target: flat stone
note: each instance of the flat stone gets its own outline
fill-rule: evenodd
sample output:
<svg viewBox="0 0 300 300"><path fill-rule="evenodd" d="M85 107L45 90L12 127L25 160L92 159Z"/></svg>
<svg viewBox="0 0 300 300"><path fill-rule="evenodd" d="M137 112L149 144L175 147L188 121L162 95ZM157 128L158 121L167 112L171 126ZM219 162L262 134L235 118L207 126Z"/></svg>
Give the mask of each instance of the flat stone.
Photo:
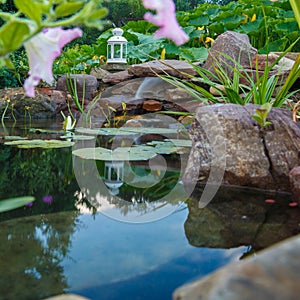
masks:
<svg viewBox="0 0 300 300"><path fill-rule="evenodd" d="M257 254L253 257L234 263L222 268L200 280L185 285L177 289L173 295L173 300L192 300L196 299L209 300L229 300L252 299L262 300L269 299L279 300L286 299L294 300L299 299L300 289L300 236L296 236L278 244Z"/></svg>
<svg viewBox="0 0 300 300"><path fill-rule="evenodd" d="M110 71L105 70L102 68L93 68L90 73L91 76L93 76L99 80L101 80L112 73L108 72Z"/></svg>
<svg viewBox="0 0 300 300"><path fill-rule="evenodd" d="M114 73L110 73L103 77L102 80L104 83L111 84L116 84L130 79L134 76L130 74L129 75L128 70L123 70L125 71L122 71Z"/></svg>
<svg viewBox="0 0 300 300"><path fill-rule="evenodd" d="M103 70L112 71L121 71L125 70L129 68L129 65L122 63L106 63L106 64L101 66L101 67Z"/></svg>
<svg viewBox="0 0 300 300"><path fill-rule="evenodd" d="M252 59L252 68L255 69L262 71L264 71L267 66L269 67L278 59L278 55L277 55L273 53L271 55L271 53L267 55L265 54L256 54Z"/></svg>
<svg viewBox="0 0 300 300"><path fill-rule="evenodd" d="M144 101L143 105L143 109L147 111L153 112L155 111L159 111L161 110L163 106L162 105L159 101L153 100L147 100L145 101Z"/></svg>
<svg viewBox="0 0 300 300"><path fill-rule="evenodd" d="M186 73L190 75L196 76L198 74L193 67L188 63L184 61L174 60L166 60L158 61L160 60L155 60L149 62L133 65L128 68L128 73L137 77L150 77L155 76L158 74L167 74L181 78L188 77L181 73Z"/></svg>

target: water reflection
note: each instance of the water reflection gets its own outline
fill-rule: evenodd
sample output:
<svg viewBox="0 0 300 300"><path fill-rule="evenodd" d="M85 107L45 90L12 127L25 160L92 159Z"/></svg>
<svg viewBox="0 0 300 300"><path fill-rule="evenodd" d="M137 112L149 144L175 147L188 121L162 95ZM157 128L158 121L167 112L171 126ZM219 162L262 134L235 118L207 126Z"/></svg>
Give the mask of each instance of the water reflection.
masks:
<svg viewBox="0 0 300 300"><path fill-rule="evenodd" d="M73 211L15 219L2 222L0 229L1 234L0 291L3 299L40 299L44 297L65 292L77 292L93 299L138 299L143 295L143 299L150 299L155 294L159 298L170 299L172 291L179 285L196 276L204 275L229 261L238 259L243 253L243 248L228 251L201 249L192 248L187 242L183 228L183 223L187 216L187 209L183 209L164 219L157 222L142 224L134 224L118 222L106 217L102 214L83 214ZM146 289L150 284L152 291ZM170 274L165 278L166 272ZM129 296L124 298L124 293Z"/></svg>
<svg viewBox="0 0 300 300"><path fill-rule="evenodd" d="M203 209L199 209L198 204L198 199L200 199L201 189L195 190L193 197L189 200L189 215L185 223L185 232L190 244L198 247L227 248L237 247L241 245L247 245L253 250L260 250L280 241L292 236L300 232L299 222L300 218L300 209L289 207L290 197L289 193L275 193L259 190L243 188L239 188L221 187L212 202ZM267 203L265 199L273 199L275 203Z"/></svg>
<svg viewBox="0 0 300 300"><path fill-rule="evenodd" d="M115 219L120 221L137 223L153 221L168 216L178 208L187 199L187 195L182 183L180 181L180 172L175 170L160 172L159 169L152 171L149 166L135 165L128 162L116 161L111 162L103 161L88 160L73 156L73 165L77 180L80 187L81 193L79 198L87 200L95 210ZM153 173L157 172L157 176Z"/></svg>
<svg viewBox="0 0 300 300"><path fill-rule="evenodd" d="M170 299L172 291L180 285L198 276L202 276L231 261L240 259L246 251L245 245L257 250L299 232L299 210L288 207L287 195L280 196L265 194L260 191L221 189L212 202L203 209L199 209L198 204L202 191L197 189L187 205L182 201L186 199L180 180L179 172L169 168L162 177L158 168L151 173L155 182L160 181L160 185L147 183L147 188L143 188L143 178L149 179L149 173L146 167L140 164L129 166L139 175L134 188L121 179L130 173L126 164L117 166L117 172L107 172L115 166L109 165L105 174L105 161L91 162L81 160L77 165L85 181L79 187L73 174L70 149L48 150L33 149L25 150L0 145L0 161L1 165L0 198L32 194L37 198L32 207L26 207L0 215L0 299L38 299L65 292L76 292L92 299ZM118 181L118 191L112 192L105 183L105 177ZM115 221L116 220L145 222L162 216L168 216L158 221L141 224L133 224ZM263 201L270 196L275 200L275 205L271 205ZM48 204L42 201L45 196L52 197ZM90 182L91 176L96 170L98 175ZM87 195L92 201L87 202ZM165 194L169 195L168 199L164 198ZM170 198L169 190L173 191ZM107 218L105 214L115 219ZM220 248L232 248L226 250Z"/></svg>
<svg viewBox="0 0 300 300"><path fill-rule="evenodd" d="M118 195L120 187L123 185L124 171L124 161L105 161L104 164L104 182L107 187L108 187L110 194L114 195Z"/></svg>
<svg viewBox="0 0 300 300"><path fill-rule="evenodd" d="M61 263L68 255L71 245L71 237L74 232L76 224L77 212L57 214L54 219L45 215L20 219L15 219L1 223L0 236L0 268L1 272L0 281L0 291L1 299L40 299L49 295L59 293L63 293L68 287L67 278L64 273Z"/></svg>

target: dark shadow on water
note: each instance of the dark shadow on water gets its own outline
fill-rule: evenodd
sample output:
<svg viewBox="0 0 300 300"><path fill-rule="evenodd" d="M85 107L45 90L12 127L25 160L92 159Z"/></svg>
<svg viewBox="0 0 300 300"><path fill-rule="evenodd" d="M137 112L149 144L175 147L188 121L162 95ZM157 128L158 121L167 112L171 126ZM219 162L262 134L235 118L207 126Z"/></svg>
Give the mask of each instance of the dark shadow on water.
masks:
<svg viewBox="0 0 300 300"><path fill-rule="evenodd" d="M299 222L300 218L300 209L297 207L289 207L291 201L290 194L286 193L278 193L247 188L222 186L219 190L214 198L207 206L202 209L198 209L198 203L201 194L202 188L198 187L194 192L189 202L189 215L185 223L185 232L190 244L197 247L226 248L237 247L241 245L251 246L252 251L260 250L289 237L298 234L300 230Z"/></svg>

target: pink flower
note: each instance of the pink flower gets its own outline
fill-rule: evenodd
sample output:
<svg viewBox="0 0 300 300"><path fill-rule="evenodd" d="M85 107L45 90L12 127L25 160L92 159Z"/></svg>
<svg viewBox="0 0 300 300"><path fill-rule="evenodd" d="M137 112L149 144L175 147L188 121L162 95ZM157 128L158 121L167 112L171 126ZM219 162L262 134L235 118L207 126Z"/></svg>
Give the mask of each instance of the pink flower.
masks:
<svg viewBox="0 0 300 300"><path fill-rule="evenodd" d="M68 43L74 39L78 37L82 36L82 32L79 28L69 29L65 30L60 27L46 29L32 38L24 44L28 57L30 69L29 74L30 76L26 80L24 84L26 95L33 98L35 94L34 87L37 86L41 79L50 84L53 82L54 78L53 79L52 66L54 61L61 53L63 47Z"/></svg>
<svg viewBox="0 0 300 300"><path fill-rule="evenodd" d="M158 38L162 37L170 39L177 45L181 45L187 42L189 38L187 34L182 30L177 21L175 13L175 5L173 0L142 0L145 8L153 10L156 10L157 14L155 15L148 12L144 15L144 19L149 22L153 23L155 25L161 27L155 32L154 37Z"/></svg>

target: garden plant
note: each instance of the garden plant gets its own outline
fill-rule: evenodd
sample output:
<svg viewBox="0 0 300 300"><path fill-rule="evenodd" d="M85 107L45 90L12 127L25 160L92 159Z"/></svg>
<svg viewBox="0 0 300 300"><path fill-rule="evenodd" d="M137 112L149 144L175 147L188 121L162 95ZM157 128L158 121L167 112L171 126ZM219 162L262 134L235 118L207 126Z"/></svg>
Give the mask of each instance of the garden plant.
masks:
<svg viewBox="0 0 300 300"><path fill-rule="evenodd" d="M170 0L161 1L157 0L143 0L137 16L138 18L146 8L155 11L156 15L146 12L143 20L129 22L124 26L125 36L129 42L129 52L128 59L129 63L143 62L150 59L167 58L185 59L191 62L196 61L205 61L211 44L217 36L228 30L234 30L248 35L253 46L257 48L260 53L268 53L272 51L287 51L292 48L298 52L299 46L298 40L300 20L299 5L295 0L285 1L257 1L242 0L235 2L231 2L223 6L205 3L189 11L179 11L176 16L174 2ZM108 11L101 1L95 0L88 1L82 0L75 1L59 0L32 0L28 1L14 0L14 5L17 10L12 12L0 11L0 16L2 23L0 30L0 67L7 73L9 69L19 75L18 81L23 81L20 75L26 73L29 68L29 76L24 83L26 95L30 97L35 97L35 88L42 80L51 85L54 79L52 67L56 74L67 73L88 73L94 65L105 61L106 42L111 33L110 29L101 34L94 44L79 46L75 44L66 50L59 59L63 47L76 38L82 37L83 31L78 26L100 30L104 29L105 23L104 18L108 15ZM246 76L236 67L232 82L220 68L217 78L225 87L225 94L221 90L219 99L194 83L178 81L173 78L164 78L174 82L194 95L196 99L210 101L215 103L219 101L243 104L251 101L258 104L264 105L254 118L263 126L267 125L266 117L271 107L264 107L269 103L273 106L281 106L291 94L287 93L299 74L299 57L288 78L274 100L272 97L278 78L273 76L269 77L269 72L272 66L267 66L263 76L257 77L255 84L249 77L250 87L239 85L239 77ZM203 82L217 88L209 75L198 66L198 71ZM240 98L239 92L241 88L247 95ZM18 83L13 78L9 85L14 86ZM75 101L82 110L79 101L74 94ZM27 59L24 55L23 46L26 50ZM1 0L2 5L6 5L6 0ZM28 69L23 61L28 60ZM22 56L17 60L15 55Z"/></svg>

